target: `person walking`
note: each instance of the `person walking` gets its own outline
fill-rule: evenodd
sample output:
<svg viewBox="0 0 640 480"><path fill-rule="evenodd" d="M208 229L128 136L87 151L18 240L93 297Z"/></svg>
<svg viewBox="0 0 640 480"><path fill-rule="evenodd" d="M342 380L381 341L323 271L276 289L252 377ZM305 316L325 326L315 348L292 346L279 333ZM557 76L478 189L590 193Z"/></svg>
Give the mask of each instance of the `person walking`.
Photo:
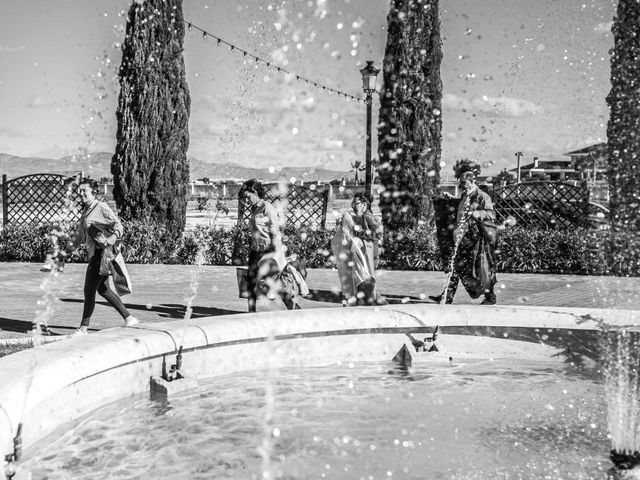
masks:
<svg viewBox="0 0 640 480"><path fill-rule="evenodd" d="M466 171L460 175L460 185L464 192L459 203L453 235L454 243L453 257L447 271L451 271L448 284L440 295L428 297L437 303L442 303L444 297L446 304L452 303L460 280L472 299L476 299L484 295L483 305L496 305L496 296L494 290L497 279L495 270L496 252L496 235L495 214L491 197L477 186L474 172Z"/></svg>
<svg viewBox="0 0 640 480"><path fill-rule="evenodd" d="M105 298L118 312L124 320L125 326L129 327L139 324L138 319L127 310L117 293L110 288L108 280L108 273L105 269L104 256L112 257L114 250L118 248L124 231L122 224L111 208L105 203L97 200L94 193L97 188L97 181L90 179L81 179L79 185L79 192L83 207L83 211L74 236L71 249L75 250L82 245L86 247L88 262L84 284L84 301L82 318L80 326L73 335L83 335L88 333L88 327L95 308L95 300L96 292Z"/></svg>
<svg viewBox="0 0 640 480"><path fill-rule="evenodd" d="M280 294L281 287L274 277L282 272L287 264L282 237L279 215L275 206L271 203L265 200L265 192L264 187L257 179L251 179L244 182L238 194L239 197L249 204L250 208L249 224L251 235L249 253L247 277L249 294L248 301L248 312L255 312L258 295L274 296Z"/></svg>

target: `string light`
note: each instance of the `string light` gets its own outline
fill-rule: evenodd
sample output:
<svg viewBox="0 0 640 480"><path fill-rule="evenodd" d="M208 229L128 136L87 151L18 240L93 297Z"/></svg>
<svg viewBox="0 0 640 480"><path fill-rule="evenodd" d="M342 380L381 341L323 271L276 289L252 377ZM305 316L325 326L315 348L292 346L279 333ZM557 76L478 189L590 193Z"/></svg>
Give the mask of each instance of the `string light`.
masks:
<svg viewBox="0 0 640 480"><path fill-rule="evenodd" d="M193 28L203 33L202 34L203 38L210 37L215 38L218 47L223 43L229 47L230 51L237 51L242 52L244 58L248 56L254 59L255 63L263 63L269 70L272 66L271 62L240 48L235 45L209 33L201 28L189 22L185 21L190 32ZM359 102L363 102L363 99L335 89L326 86L320 83L312 81L299 75L295 75L296 81L302 81L308 85L312 85L330 93L335 93L339 96L337 97L344 96L347 102L353 100ZM276 67L278 73L282 72L288 75L294 75L290 72L282 67Z"/></svg>

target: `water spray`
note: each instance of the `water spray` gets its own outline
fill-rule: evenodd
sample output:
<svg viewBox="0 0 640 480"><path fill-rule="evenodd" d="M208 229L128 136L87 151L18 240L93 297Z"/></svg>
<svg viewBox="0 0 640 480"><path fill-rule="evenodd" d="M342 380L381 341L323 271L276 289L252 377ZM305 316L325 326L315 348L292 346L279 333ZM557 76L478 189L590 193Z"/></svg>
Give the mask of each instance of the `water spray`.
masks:
<svg viewBox="0 0 640 480"><path fill-rule="evenodd" d="M182 335L179 345L175 364L172 364L168 372L166 369L166 358L163 356L162 373L160 377L152 376L150 386L152 394L158 394L162 396L168 396L170 393L183 391L187 389L196 388L198 384L196 379L186 378L182 371L182 365L183 359L182 355L186 332L187 323L191 317L193 311L192 306L193 301L196 297L199 284L198 279L204 260L202 253L199 250L196 254L196 264L198 268L192 275L189 292L185 299L186 306L183 324Z"/></svg>
<svg viewBox="0 0 640 480"><path fill-rule="evenodd" d="M449 264L448 272L446 274L446 281L441 300L440 299L440 304L446 304L451 276L453 275L455 264L455 260L459 247L466 232L461 231L454 243L454 247L452 253ZM461 229L467 222L471 213L470 211L471 203L470 196L467 194L460 219L456 224L455 229Z"/></svg>
<svg viewBox="0 0 640 480"><path fill-rule="evenodd" d="M617 329L604 327L600 343L603 366L605 395L607 404L608 424L612 447L610 454L610 458L614 466L609 472L609 479L640 479L640 333L637 329L623 328Z"/></svg>

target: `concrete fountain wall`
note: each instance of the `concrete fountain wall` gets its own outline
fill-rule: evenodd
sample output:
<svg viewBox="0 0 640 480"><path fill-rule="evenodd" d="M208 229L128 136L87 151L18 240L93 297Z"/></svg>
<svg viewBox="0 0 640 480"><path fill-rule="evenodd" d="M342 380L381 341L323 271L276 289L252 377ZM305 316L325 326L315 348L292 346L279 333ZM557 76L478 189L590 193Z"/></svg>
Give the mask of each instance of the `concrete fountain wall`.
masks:
<svg viewBox="0 0 640 480"><path fill-rule="evenodd" d="M23 424L22 437L25 448L63 424L106 404L130 395L150 391L150 376L160 376L164 360L168 368L174 362L178 347L183 345L183 372L189 378L208 377L264 367L268 364L273 366L320 365L338 362L389 360L406 344L417 361L447 361L449 357L491 357L512 356L534 358L549 358L564 349L589 354L596 347L584 339L595 338L602 325L621 326L640 326L639 311L526 307L485 307L424 304L420 305L395 305L376 308L319 309L221 316L141 325L135 328L114 328L86 336L73 338L16 353L0 359L0 452L3 456L13 451L13 441L19 422ZM407 334L419 339L432 332L436 325L440 326L439 353L416 353Z"/></svg>

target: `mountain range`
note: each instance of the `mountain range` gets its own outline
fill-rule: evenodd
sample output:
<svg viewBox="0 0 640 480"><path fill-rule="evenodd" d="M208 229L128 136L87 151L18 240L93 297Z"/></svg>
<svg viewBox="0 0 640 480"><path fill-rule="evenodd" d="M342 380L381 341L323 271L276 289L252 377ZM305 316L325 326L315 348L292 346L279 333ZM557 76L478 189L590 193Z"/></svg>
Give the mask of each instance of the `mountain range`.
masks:
<svg viewBox="0 0 640 480"><path fill-rule="evenodd" d="M6 174L9 179L25 175L41 173L49 173L72 174L82 171L84 175L99 180L104 177L111 178L110 167L112 153L106 152L98 152L66 156L58 159L33 157L21 157L0 153L0 174ZM190 156L190 176L192 181L197 179L206 177L211 181L257 179L263 181L273 181L284 178L288 179L292 177L309 182L318 180L324 182L351 176L353 172L330 170L312 167L283 167L279 169L253 168L230 162L220 163L206 162Z"/></svg>

